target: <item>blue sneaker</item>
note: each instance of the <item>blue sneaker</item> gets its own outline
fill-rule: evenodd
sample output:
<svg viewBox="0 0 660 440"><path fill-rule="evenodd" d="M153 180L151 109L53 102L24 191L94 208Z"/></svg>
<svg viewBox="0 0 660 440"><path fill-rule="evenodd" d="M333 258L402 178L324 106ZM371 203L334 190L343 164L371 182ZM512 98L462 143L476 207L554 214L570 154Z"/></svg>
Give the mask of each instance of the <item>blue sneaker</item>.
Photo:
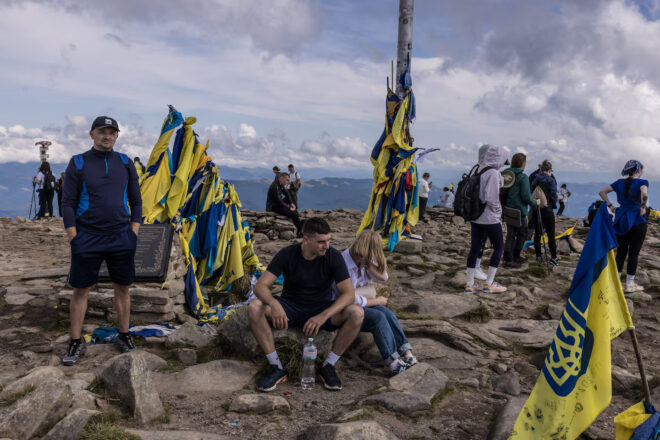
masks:
<svg viewBox="0 0 660 440"><path fill-rule="evenodd" d="M278 384L285 382L287 379L287 371L275 365L269 365L268 369L266 373L263 377L258 380L257 385L257 391L268 392L274 390Z"/></svg>

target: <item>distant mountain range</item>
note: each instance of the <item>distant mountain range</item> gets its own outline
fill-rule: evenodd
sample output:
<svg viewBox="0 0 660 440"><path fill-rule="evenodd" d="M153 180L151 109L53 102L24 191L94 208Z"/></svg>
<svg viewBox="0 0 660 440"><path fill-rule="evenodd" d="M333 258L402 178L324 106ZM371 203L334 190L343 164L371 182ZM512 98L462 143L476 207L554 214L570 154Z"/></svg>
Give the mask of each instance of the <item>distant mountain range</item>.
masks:
<svg viewBox="0 0 660 440"><path fill-rule="evenodd" d="M365 209L368 204L372 187L372 180L368 172L358 171L311 169L301 170L303 185L299 193L300 209L336 209L340 208ZM0 164L0 217L28 216L32 194L32 178L36 174L39 163L13 163ZM220 166L221 176L235 186L244 208L255 210L265 210L267 188L273 180L273 171L265 168L235 168ZM572 194L564 213L571 217L584 217L589 205L598 198L598 191L608 183L607 181L586 183L566 183ZM431 192L429 205L433 205L442 191L442 186L459 181L461 171L433 171L431 180L436 182ZM655 207L660 206L660 193L653 190L660 187L660 182L650 182L650 191L651 205ZM66 164L51 164L56 175L64 171ZM599 180L603 179L603 175L598 175ZM583 181L586 176L578 176ZM615 202L615 195L610 197ZM341 177L341 173L348 174ZM332 177L321 177L325 175Z"/></svg>

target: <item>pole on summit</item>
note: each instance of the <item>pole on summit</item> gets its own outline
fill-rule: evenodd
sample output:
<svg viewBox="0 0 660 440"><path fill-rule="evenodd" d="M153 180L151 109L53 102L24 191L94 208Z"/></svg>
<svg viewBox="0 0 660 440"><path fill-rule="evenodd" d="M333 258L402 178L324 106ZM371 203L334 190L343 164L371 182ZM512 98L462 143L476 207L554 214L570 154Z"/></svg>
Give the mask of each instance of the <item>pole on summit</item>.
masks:
<svg viewBox="0 0 660 440"><path fill-rule="evenodd" d="M411 59L413 20L413 16L414 0L399 0L399 7L398 41L397 52L396 76L392 80L396 87L396 93L400 98L404 98L404 91L400 81L401 76L406 72L409 63Z"/></svg>

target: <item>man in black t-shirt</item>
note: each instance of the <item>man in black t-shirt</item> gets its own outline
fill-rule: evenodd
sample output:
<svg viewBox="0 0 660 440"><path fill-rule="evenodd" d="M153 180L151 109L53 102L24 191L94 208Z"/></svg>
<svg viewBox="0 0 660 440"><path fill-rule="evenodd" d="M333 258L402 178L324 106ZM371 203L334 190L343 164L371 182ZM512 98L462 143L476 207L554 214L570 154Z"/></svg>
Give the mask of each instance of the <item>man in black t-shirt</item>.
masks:
<svg viewBox="0 0 660 440"><path fill-rule="evenodd" d="M331 390L342 390L342 384L336 373L334 365L358 334L364 317L363 309L354 303L355 297L353 285L341 253L330 246L330 227L324 219L310 218L302 225L303 241L279 250L255 286L253 291L258 298L249 304L248 313L253 334L266 355L269 365L268 373L257 382L257 389L261 391L271 391L288 378L275 350L274 340L269 322L277 329L285 329L289 327L301 327L306 337L314 337L321 328L328 331L339 329L330 352L319 372L324 387ZM279 274L283 274L284 282L282 296L272 297L271 288ZM341 295L336 300L332 301L332 287L334 281Z"/></svg>

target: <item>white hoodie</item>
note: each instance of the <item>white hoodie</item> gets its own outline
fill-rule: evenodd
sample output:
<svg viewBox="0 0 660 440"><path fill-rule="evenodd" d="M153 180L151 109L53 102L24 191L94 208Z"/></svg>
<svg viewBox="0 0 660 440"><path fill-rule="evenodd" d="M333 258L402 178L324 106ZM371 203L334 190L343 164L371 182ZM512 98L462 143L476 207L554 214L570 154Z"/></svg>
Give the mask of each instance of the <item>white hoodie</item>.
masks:
<svg viewBox="0 0 660 440"><path fill-rule="evenodd" d="M499 192L503 182L499 170L504 166L507 159L507 152L502 146L494 146L486 144L480 148L477 172L487 166L493 167L486 171L481 175L480 182L480 190L479 197L482 202L487 203L482 215L472 222L479 224L496 224L501 222L502 210L499 198Z"/></svg>

